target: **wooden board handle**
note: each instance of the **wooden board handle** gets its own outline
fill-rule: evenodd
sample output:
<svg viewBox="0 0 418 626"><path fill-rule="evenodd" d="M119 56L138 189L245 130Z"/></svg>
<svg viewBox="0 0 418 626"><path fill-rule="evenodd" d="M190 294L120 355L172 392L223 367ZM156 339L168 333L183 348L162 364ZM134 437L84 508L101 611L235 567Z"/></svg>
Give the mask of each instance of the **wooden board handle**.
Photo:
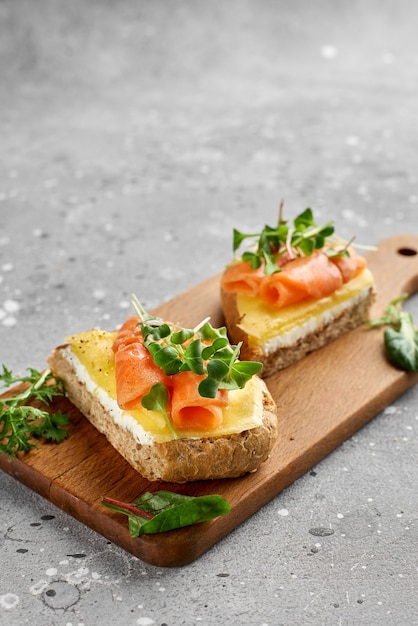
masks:
<svg viewBox="0 0 418 626"><path fill-rule="evenodd" d="M405 292L411 295L418 291L418 235L397 235L382 241L378 246L377 250L366 255L368 260L369 267L376 277L377 289L377 299L371 315L380 315L389 302Z"/></svg>

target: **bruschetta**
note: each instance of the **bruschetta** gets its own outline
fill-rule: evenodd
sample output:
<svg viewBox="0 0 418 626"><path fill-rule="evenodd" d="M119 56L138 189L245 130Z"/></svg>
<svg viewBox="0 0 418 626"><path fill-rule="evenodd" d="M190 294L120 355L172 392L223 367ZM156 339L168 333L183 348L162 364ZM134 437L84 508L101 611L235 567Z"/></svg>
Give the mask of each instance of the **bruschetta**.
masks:
<svg viewBox="0 0 418 626"><path fill-rule="evenodd" d="M276 405L266 385L258 374L262 364L239 361L239 346L231 346L224 329L214 329L207 320L194 329L185 329L147 314L136 300L136 314L129 317L117 331L90 330L67 337L66 343L54 349L48 359L52 372L64 381L68 398L99 431L104 434L115 449L147 480L181 483L189 481L236 477L254 471L268 458L278 432Z"/></svg>
<svg viewBox="0 0 418 626"><path fill-rule="evenodd" d="M335 235L332 223L319 226L315 223L312 210L308 209L296 217L292 225L283 220L281 210L277 226L265 226L261 232L254 235L247 235L234 230L234 258L221 275L221 302L230 341L242 343L241 358L263 362L262 376L266 377L288 366L363 323L375 298L375 283L364 256L358 253L352 242L344 242ZM241 253L237 252L248 237L255 239L254 247Z"/></svg>

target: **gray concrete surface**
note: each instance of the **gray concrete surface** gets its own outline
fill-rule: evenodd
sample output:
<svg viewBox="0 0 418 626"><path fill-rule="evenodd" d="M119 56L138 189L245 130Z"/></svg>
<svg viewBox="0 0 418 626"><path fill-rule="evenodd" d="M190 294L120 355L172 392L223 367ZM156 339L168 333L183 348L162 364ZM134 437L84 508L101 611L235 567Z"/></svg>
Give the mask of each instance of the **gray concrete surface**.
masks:
<svg viewBox="0 0 418 626"><path fill-rule="evenodd" d="M229 259L232 226L252 229L275 219L278 202L283 196L289 217L310 205L321 220L335 218L340 234L373 244L394 233L418 232L417 126L418 6L413 0L318 1L121 1L3 0L0 4L0 361L17 371L44 366L47 354L66 334L99 325L112 328L123 320L133 290L149 309L221 269ZM179 569L161 569L137 560L2 473L1 509L0 623L8 626L179 625L386 625L418 625L418 390L416 386L307 474L194 563ZM315 528L328 527L334 533L320 538L310 532Z"/></svg>

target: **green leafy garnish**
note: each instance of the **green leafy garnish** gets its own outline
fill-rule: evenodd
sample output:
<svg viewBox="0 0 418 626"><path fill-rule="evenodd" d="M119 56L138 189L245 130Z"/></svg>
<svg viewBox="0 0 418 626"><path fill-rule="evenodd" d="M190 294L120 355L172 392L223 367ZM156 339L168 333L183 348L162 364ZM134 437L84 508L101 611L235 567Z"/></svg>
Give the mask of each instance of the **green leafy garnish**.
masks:
<svg viewBox="0 0 418 626"><path fill-rule="evenodd" d="M407 298L409 294L402 294L401 296L391 301L381 317L373 320L367 320L366 323L371 327L390 326L384 330L384 344L386 352L390 361L405 371L418 372L418 331L414 324L413 318L411 313L402 310L402 304Z"/></svg>
<svg viewBox="0 0 418 626"><path fill-rule="evenodd" d="M133 503L124 503L109 497L102 498L102 504L111 509L127 515L130 535L136 537L146 534L154 534L188 526L210 520L228 513L230 509L229 503L222 497L218 495L195 496L189 496L164 490L153 493L146 492Z"/></svg>
<svg viewBox="0 0 418 626"><path fill-rule="evenodd" d="M166 423L174 439L178 438L177 434L169 418L167 410L167 406L169 399L169 395L167 389L163 383L156 383L151 388L149 392L142 398L142 406L148 410L160 412L163 416Z"/></svg>
<svg viewBox="0 0 418 626"><path fill-rule="evenodd" d="M242 389L251 377L259 372L262 368L262 363L250 361L239 361L239 355L242 344L234 345L229 344L226 327L214 328L208 320L204 320L199 326L193 329L173 328L159 318L149 315L142 306L134 294L132 300L134 308L139 318L139 324L144 339L144 343L156 364L169 376L186 371L190 371L206 377L199 384L199 392L202 397L215 398L218 389ZM165 386L159 383L154 385L142 401L143 406L147 409L161 411L161 405L166 406L165 393L161 388Z"/></svg>
<svg viewBox="0 0 418 626"><path fill-rule="evenodd" d="M333 220L321 225L315 222L312 209L308 208L296 217L291 226L282 218L283 203L280 204L278 223L275 227L265 225L261 232L255 233L243 233L236 229L233 230L233 250L235 258L250 262L251 269L257 269L263 265L263 270L266 276L281 271L280 263L280 257L286 254L291 259L301 255L310 255L316 250L324 248L327 255L332 256L348 256L348 243L344 241L334 233ZM243 242L248 239L255 239L255 250L246 250L240 257L237 253ZM339 244L338 248L334 247Z"/></svg>
<svg viewBox="0 0 418 626"><path fill-rule="evenodd" d="M69 416L59 412L51 413L41 408L32 406L28 403L34 400L47 405L56 397L65 395L63 382L53 376L49 369L42 373L32 368L28 368L29 376L15 376L4 364L3 370L0 374L0 380L3 384L3 390L17 383L26 383L27 387L22 391L10 397L0 397L0 452L14 456L19 452L26 451L32 448L36 448L34 437L56 442L60 442L68 435L68 431L64 428L69 422Z"/></svg>

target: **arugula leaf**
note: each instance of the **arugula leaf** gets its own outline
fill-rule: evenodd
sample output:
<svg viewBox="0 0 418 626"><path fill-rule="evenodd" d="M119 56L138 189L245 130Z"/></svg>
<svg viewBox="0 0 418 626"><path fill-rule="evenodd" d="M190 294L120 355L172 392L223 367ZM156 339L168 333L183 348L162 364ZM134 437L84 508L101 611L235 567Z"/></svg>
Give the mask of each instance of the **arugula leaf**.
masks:
<svg viewBox="0 0 418 626"><path fill-rule="evenodd" d="M65 395L63 380L54 378L49 368L42 373L33 368L28 368L29 376L14 376L13 372L3 364L3 370L0 374L0 380L3 384L3 390L17 383L24 383L28 386L23 390L7 398L0 398L0 452L14 456L19 452L26 451L37 447L33 438L39 438L59 443L68 436L68 432L64 427L69 423L69 416L61 412L51 413L44 409L32 406L28 403L34 400L47 405L56 397Z"/></svg>
<svg viewBox="0 0 418 626"><path fill-rule="evenodd" d="M49 412L41 412L37 416L43 418L33 425L33 434L37 437L59 443L68 437L68 431L61 426L68 426L69 416L59 411L51 415Z"/></svg>
<svg viewBox="0 0 418 626"><path fill-rule="evenodd" d="M391 301L381 317L373 320L366 320L366 324L373 328L381 326L390 326L384 330L384 344L387 355L391 362L405 371L418 372L418 331L414 324L413 318L411 314L402 310L402 303L407 299L408 294L404 293L399 297Z"/></svg>
<svg viewBox="0 0 418 626"><path fill-rule="evenodd" d="M102 505L128 516L129 531L132 537L136 537L146 534L155 534L204 522L226 514L230 511L230 504L220 495L189 496L164 490L154 493L146 492L134 502L129 504L107 497L102 498Z"/></svg>

